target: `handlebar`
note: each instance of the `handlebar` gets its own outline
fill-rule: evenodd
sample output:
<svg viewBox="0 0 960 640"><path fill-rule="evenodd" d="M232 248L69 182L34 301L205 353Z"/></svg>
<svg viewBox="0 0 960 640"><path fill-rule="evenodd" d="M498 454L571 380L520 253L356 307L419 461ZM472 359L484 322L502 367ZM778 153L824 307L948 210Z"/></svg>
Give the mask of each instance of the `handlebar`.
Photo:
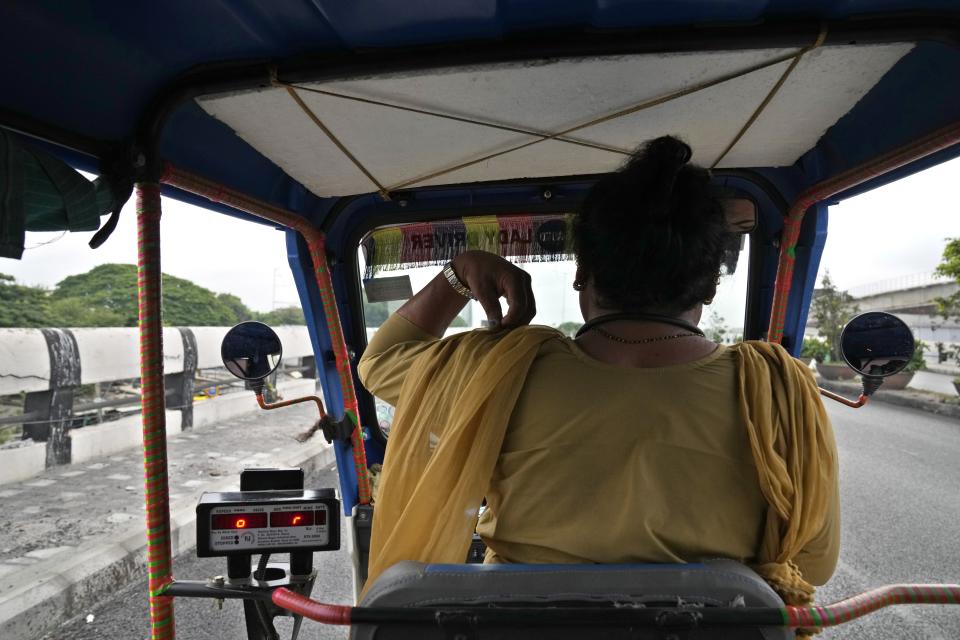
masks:
<svg viewBox="0 0 960 640"><path fill-rule="evenodd" d="M698 609L654 608L578 608L514 607L501 609L456 607L434 608L364 607L324 604L280 587L272 592L272 600L277 606L321 623L334 625L371 624L437 624L442 618L463 617L475 623L517 624L527 626L540 626L575 623L608 626L629 623L633 625L667 627L685 623L690 626L779 626L803 629L830 627L852 621L889 606L908 604L960 605L960 584L900 584L881 587L826 606L769 608L713 607Z"/></svg>

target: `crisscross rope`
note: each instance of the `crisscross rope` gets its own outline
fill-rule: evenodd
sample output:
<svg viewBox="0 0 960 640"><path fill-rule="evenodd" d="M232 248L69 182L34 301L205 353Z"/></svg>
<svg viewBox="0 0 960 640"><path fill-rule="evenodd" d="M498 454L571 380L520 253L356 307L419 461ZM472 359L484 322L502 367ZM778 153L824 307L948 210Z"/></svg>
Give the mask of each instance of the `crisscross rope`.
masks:
<svg viewBox="0 0 960 640"><path fill-rule="evenodd" d="M728 145L712 164L711 169L716 168L719 164L742 138L777 94L805 54L821 46L827 37L827 30L825 25L821 30L817 40L810 46L798 52L786 69L740 130Z"/></svg>
<svg viewBox="0 0 960 640"><path fill-rule="evenodd" d="M550 138L550 133L507 124L493 122L462 116L458 116L430 110L402 105L382 100L378 100L297 84L289 84L279 81L274 84L286 87L292 87L298 90L354 102L376 106L407 112L508 132L543 138ZM583 147L606 151L626 156L631 155L631 151L580 139L558 136L556 140Z"/></svg>
<svg viewBox="0 0 960 640"><path fill-rule="evenodd" d="M322 121L298 94L295 87L281 82L276 77L276 72L274 69L271 80L273 85L284 88L301 109L311 120L346 157L376 186L378 192L384 200L389 200L389 192L346 146Z"/></svg>
<svg viewBox="0 0 960 640"><path fill-rule="evenodd" d="M503 123L493 122L346 94L282 81L273 69L271 81L274 86L284 88L301 109L334 144L375 186L378 192L385 200L391 192L416 185L547 141L556 141L628 156L630 151L571 137L569 134L625 117L789 61L789 65L746 122L710 167L715 168L743 137L784 85L805 54L823 45L828 32L824 26L813 43L797 51L780 55L737 71L653 98L647 99L627 107L589 120L553 133ZM519 144L388 186L379 181L372 173L323 122L320 118L305 102L297 91L303 91L350 101L366 104L530 136L536 139Z"/></svg>

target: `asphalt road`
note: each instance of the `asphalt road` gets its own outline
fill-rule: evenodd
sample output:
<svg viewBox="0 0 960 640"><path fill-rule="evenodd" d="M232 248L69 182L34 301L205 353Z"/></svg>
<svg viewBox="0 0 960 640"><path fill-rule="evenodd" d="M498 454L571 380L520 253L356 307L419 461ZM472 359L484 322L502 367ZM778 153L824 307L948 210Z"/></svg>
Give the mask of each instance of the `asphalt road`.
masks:
<svg viewBox="0 0 960 640"><path fill-rule="evenodd" d="M960 583L960 422L879 402L854 411L827 401L837 437L841 463L842 541L840 565L832 580L818 593L819 602L829 602L884 584L900 582ZM936 640L960 638L960 607L934 606L906 606L891 608L835 630L825 637L855 640L884 638Z"/></svg>
<svg viewBox="0 0 960 640"><path fill-rule="evenodd" d="M841 561L833 580L818 592L819 602L830 602L876 586L896 582L960 582L960 422L880 403L854 411L828 402L841 454L843 533ZM960 638L960 607L895 607L819 636L849 640L889 638L935 640ZM63 626L48 638L60 640L126 639L147 638L145 581L122 590L91 612L95 619L89 624L82 617ZM210 601L180 599L176 602L177 636L183 640L206 638L244 638L241 605L227 601L219 612ZM320 577L313 597L336 603L349 603L351 588L346 552L315 555ZM175 576L200 578L224 572L222 560L183 557L175 564ZM308 640L347 637L344 631L325 628L307 621L300 636ZM332 486L334 475L329 472L313 479L312 486Z"/></svg>

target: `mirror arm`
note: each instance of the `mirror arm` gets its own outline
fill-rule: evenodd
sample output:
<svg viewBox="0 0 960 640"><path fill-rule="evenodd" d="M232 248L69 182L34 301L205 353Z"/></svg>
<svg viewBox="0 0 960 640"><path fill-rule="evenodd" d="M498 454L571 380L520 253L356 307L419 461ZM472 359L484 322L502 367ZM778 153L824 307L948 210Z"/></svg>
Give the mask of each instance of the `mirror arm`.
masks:
<svg viewBox="0 0 960 640"><path fill-rule="evenodd" d="M289 406L305 402L314 401L318 408L321 418L325 417L326 413L321 399L316 396L306 396L290 400L286 400L273 403L269 403L265 402L262 392L257 392L256 397L258 405L263 409L270 410Z"/></svg>
<svg viewBox="0 0 960 640"><path fill-rule="evenodd" d="M868 400L868 394L861 393L857 401L850 400L839 395L821 388L819 388L820 393L824 396L852 408L859 408L865 405Z"/></svg>
<svg viewBox="0 0 960 640"><path fill-rule="evenodd" d="M289 406L300 403L312 401L316 403L320 417L311 428L295 437L300 442L304 442L310 439L316 431L320 430L329 444L335 440L349 442L352 434L356 428L353 423L345 414L339 422L332 421L326 413L321 398L312 395L273 403L265 402L262 393L258 391L256 398L259 406L263 409L270 410Z"/></svg>

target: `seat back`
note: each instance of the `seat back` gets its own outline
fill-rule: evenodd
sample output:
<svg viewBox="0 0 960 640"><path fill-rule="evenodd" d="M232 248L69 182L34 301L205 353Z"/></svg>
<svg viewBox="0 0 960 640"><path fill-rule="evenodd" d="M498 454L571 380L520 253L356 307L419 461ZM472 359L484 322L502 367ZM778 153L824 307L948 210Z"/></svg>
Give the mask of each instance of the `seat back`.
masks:
<svg viewBox="0 0 960 640"><path fill-rule="evenodd" d="M708 607L712 606L783 607L783 602L764 580L744 565L730 560L717 560L696 564L595 565L591 564L535 565L504 564L480 565L461 564L435 565L402 561L384 572L371 587L360 605L369 607L515 607L525 604L529 606L581 607L588 606ZM356 625L351 636L357 640L387 640L471 638L621 638L640 639L669 638L676 630L576 626L507 628L487 628L460 630L394 625ZM793 631L777 627L763 628L762 627L695 629L672 636L689 640L784 640L795 637Z"/></svg>

